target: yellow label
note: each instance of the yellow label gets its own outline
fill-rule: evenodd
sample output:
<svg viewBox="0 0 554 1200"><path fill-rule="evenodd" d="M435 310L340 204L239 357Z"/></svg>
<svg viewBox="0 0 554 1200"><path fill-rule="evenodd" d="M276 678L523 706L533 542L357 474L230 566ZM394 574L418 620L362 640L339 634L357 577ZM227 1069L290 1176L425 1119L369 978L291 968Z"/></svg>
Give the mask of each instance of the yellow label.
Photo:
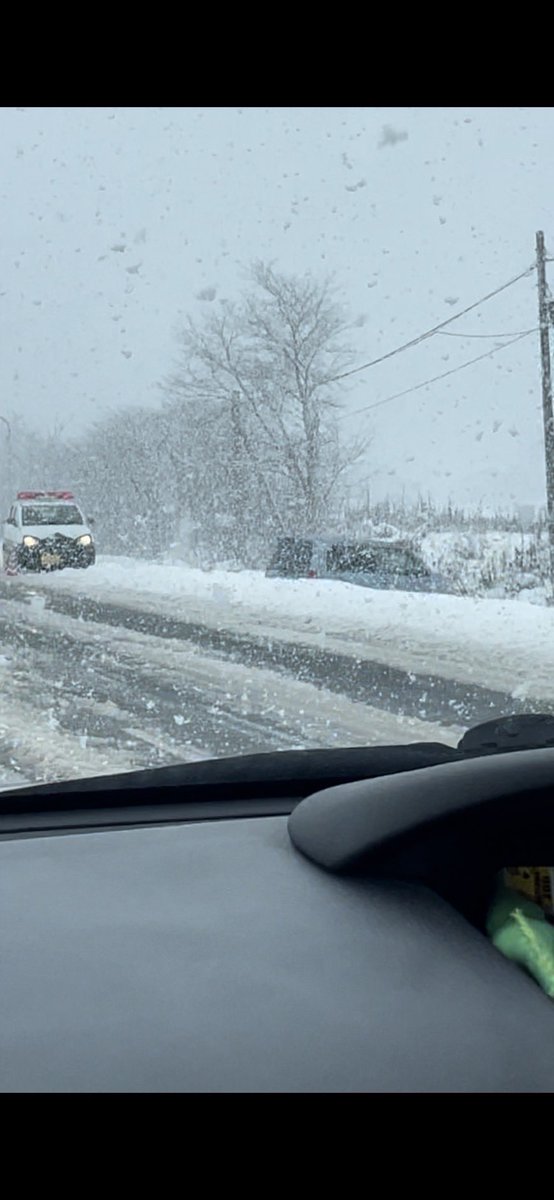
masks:
<svg viewBox="0 0 554 1200"><path fill-rule="evenodd" d="M554 868L545 866L533 867L526 867L519 866L505 869L505 881L507 885L541 907L550 919L554 919Z"/></svg>

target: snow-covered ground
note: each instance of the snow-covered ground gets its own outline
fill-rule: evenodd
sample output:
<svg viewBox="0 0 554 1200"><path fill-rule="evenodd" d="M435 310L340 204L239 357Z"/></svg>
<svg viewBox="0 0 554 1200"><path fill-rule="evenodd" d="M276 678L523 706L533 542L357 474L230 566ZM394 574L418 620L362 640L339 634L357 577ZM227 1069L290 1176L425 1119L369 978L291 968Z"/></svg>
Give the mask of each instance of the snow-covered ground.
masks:
<svg viewBox="0 0 554 1200"><path fill-rule="evenodd" d="M421 539L420 551L428 566L451 578L460 594L467 595L481 594L488 597L516 596L519 600L541 605L546 602L547 592L544 581L548 573L549 558L548 545L545 535L539 540L535 534L503 530L471 531L467 530L430 532Z"/></svg>
<svg viewBox="0 0 554 1200"><path fill-rule="evenodd" d="M379 591L333 581L272 579L257 571L204 571L182 565L149 563L132 559L101 558L93 569L48 575L19 577L7 581L11 588L32 587L37 593L66 592L202 623L220 629L297 642L378 662L414 673L429 673L506 692L515 697L554 701L554 609L505 599Z"/></svg>
<svg viewBox="0 0 554 1200"><path fill-rule="evenodd" d="M378 591L332 581L268 579L261 571L204 571L179 564L159 564L130 559L100 558L94 569L3 578L0 587L0 789L30 782L96 775L201 758L282 749L436 741L456 745L477 705L481 719L511 710L511 697L526 701L528 709L554 704L554 609L510 600ZM79 596L97 604L95 611L74 605ZM316 659L321 673L301 673ZM248 647L261 647L264 653L248 654ZM277 649L287 647L288 661ZM202 641L200 630L212 631Z"/></svg>
<svg viewBox="0 0 554 1200"><path fill-rule="evenodd" d="M246 665L202 651L192 642L165 638L54 612L46 606L46 588L60 586L62 576L44 578L37 587L22 577L9 583L18 584L17 599L0 599L0 790L40 782L106 774L206 758L276 750L434 741L455 745L465 729L457 724L447 726L387 711L269 669ZM76 579L68 572L63 580Z"/></svg>

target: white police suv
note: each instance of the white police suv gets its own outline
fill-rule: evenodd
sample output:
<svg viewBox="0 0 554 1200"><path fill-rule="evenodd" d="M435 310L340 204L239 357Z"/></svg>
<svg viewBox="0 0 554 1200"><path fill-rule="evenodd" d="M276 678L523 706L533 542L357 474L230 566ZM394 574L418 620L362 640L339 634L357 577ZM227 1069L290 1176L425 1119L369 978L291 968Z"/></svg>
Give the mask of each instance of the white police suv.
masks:
<svg viewBox="0 0 554 1200"><path fill-rule="evenodd" d="M95 546L91 531L71 491L19 491L3 527L2 549L4 570L10 574L20 570L39 571L50 571L66 567L85 568L95 563Z"/></svg>

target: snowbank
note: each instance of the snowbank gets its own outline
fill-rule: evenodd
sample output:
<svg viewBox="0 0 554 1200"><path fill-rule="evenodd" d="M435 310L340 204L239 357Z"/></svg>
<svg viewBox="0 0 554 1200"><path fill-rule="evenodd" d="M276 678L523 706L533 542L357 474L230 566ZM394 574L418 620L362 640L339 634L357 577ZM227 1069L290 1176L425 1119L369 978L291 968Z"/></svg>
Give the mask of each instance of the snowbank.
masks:
<svg viewBox="0 0 554 1200"><path fill-rule="evenodd" d="M554 700L554 609L507 600L370 590L335 581L267 579L262 572L204 571L182 565L157 564L131 559L100 558L93 569L34 577L25 575L8 581L10 587L80 593L94 599L157 612L244 633L301 642L384 663L418 673L431 673L506 691L520 697Z"/></svg>

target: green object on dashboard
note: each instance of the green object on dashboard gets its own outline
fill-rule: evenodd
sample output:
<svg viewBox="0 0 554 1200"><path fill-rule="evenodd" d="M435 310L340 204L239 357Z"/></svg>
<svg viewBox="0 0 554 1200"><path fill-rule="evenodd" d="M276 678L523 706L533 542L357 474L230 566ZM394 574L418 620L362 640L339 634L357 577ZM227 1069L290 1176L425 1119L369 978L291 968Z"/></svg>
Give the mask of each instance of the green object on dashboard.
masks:
<svg viewBox="0 0 554 1200"><path fill-rule="evenodd" d="M498 883L494 898L487 914L486 929L495 947L506 957L520 965L532 975L549 997L554 998L554 926L548 922L541 907L506 885L502 877Z"/></svg>

